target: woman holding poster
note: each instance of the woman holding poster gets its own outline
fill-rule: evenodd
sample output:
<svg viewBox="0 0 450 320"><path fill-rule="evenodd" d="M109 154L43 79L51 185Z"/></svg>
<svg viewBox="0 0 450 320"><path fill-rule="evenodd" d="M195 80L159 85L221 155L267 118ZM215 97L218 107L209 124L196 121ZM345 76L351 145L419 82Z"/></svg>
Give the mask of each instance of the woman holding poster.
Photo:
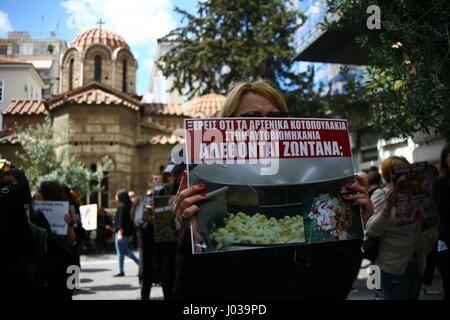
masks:
<svg viewBox="0 0 450 320"><path fill-rule="evenodd" d="M386 183L386 187L376 190L373 194L371 198L373 202L375 213L368 221L366 225L367 234L372 237L380 239L379 253L375 261L381 270L381 285L384 295L384 300L417 300L419 297L423 271L423 253L421 243L420 223L416 222L410 223L399 223L400 210L401 206L396 205L397 194L392 177L392 171L394 167L410 164L404 157L392 156L383 161L381 168L383 178ZM403 206L404 210L408 213L411 212L407 206Z"/></svg>
<svg viewBox="0 0 450 320"><path fill-rule="evenodd" d="M199 205L205 198L205 184L198 184L188 187L185 174L177 194L173 210L182 229L178 250L175 294L177 299L207 298L236 299L240 298L261 299L345 299L351 289L354 280L359 270L362 258L361 249L361 240L350 240L342 242L326 243L297 247L283 247L260 250L237 251L218 254L192 255L191 250L191 237L189 228L192 216L199 211ZM221 117L289 117L288 108L281 94L264 80L250 83L239 83L230 90L221 113ZM357 176L358 184L349 184L345 186L356 193L343 195L344 199L361 207L365 221L373 212L373 207L368 197L367 186L360 185L361 179Z"/></svg>

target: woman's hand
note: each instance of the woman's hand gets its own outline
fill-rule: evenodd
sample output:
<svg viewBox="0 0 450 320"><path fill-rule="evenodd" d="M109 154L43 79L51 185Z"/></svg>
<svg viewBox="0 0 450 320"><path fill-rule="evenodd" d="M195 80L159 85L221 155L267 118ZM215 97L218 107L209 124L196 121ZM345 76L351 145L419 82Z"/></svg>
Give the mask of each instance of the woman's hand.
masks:
<svg viewBox="0 0 450 320"><path fill-rule="evenodd" d="M117 233L117 237L119 241L122 241L123 238L122 229L119 229Z"/></svg>
<svg viewBox="0 0 450 320"><path fill-rule="evenodd" d="M361 209L363 215L363 219L364 223L371 217L374 211L374 208L368 194L368 188L367 181L361 177L355 175L357 182L356 184L346 184L346 188L358 192L355 194L343 194L343 198L348 201L351 201L353 206L359 205Z"/></svg>
<svg viewBox="0 0 450 320"><path fill-rule="evenodd" d="M65 215L64 218L65 222L69 225L67 226L73 226L73 222L74 223L72 215L69 213Z"/></svg>
<svg viewBox="0 0 450 320"><path fill-rule="evenodd" d="M387 220L389 219L392 208L395 206L396 201L397 191L395 187L393 187L389 189L387 193L386 200L381 212L385 219Z"/></svg>
<svg viewBox="0 0 450 320"><path fill-rule="evenodd" d="M148 222L153 223L154 216L153 211L151 208L145 208L144 211L144 218L143 220Z"/></svg>
<svg viewBox="0 0 450 320"><path fill-rule="evenodd" d="M81 221L81 219L79 215L75 213L75 214L72 215L73 223L80 223Z"/></svg>
<svg viewBox="0 0 450 320"><path fill-rule="evenodd" d="M207 197L203 191L205 187L204 184L197 184L192 186L188 188L187 183L186 171L184 171L182 180L179 187L177 194L175 198L172 210L176 216L177 220L184 229L188 229L190 225L191 218L195 213L199 211L199 207L195 204L204 199Z"/></svg>

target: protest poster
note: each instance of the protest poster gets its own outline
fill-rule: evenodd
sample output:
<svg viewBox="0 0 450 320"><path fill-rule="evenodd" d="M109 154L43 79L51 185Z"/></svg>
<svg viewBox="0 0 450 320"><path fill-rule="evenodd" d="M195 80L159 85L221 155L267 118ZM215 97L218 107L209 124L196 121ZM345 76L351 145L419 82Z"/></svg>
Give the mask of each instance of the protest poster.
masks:
<svg viewBox="0 0 450 320"><path fill-rule="evenodd" d="M205 199L198 204L200 209L191 222L192 252L197 253L252 249L291 245L303 245L312 243L358 239L363 238L363 229L359 208L343 200L342 194L354 192L345 188L346 183L355 183L353 163L349 139L347 121L338 119L274 118L222 118L218 119L185 119L186 157L189 185L204 184Z"/></svg>
<svg viewBox="0 0 450 320"><path fill-rule="evenodd" d="M155 242L159 243L164 242L177 242L177 234L175 224L175 216L172 210L172 203L175 197L173 196L155 196L153 199L153 204L154 226Z"/></svg>
<svg viewBox="0 0 450 320"><path fill-rule="evenodd" d="M392 213L394 217L396 225L403 225L415 223L420 223L437 216L437 211L432 201L431 194L432 182L437 176L437 171L432 168L427 162L419 162L406 165L393 167L391 173L393 182L396 189L396 201Z"/></svg>
<svg viewBox="0 0 450 320"><path fill-rule="evenodd" d="M80 206L80 213L82 226L86 231L95 230L97 229L97 204L89 204L91 205L86 205Z"/></svg>
<svg viewBox="0 0 450 320"><path fill-rule="evenodd" d="M149 201L150 197L147 195L145 195L140 201L136 207L134 217L134 221L133 221L135 226L139 226L144 216L144 210L145 206L150 200Z"/></svg>
<svg viewBox="0 0 450 320"><path fill-rule="evenodd" d="M65 201L34 201L34 209L39 210L43 213L47 220L50 226L52 232L59 235L67 235L67 224L64 219L65 215L69 213L69 203Z"/></svg>

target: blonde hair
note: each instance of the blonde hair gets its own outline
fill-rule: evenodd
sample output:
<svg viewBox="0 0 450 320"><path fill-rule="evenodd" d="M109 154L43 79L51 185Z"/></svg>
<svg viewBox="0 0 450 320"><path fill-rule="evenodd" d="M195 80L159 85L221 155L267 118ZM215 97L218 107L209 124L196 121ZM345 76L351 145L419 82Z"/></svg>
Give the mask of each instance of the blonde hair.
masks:
<svg viewBox="0 0 450 320"><path fill-rule="evenodd" d="M392 156L387 158L382 162L381 168L382 176L386 183L390 184L392 182L391 175L392 168L398 166L410 164L406 158L398 156Z"/></svg>
<svg viewBox="0 0 450 320"><path fill-rule="evenodd" d="M245 94L252 93L257 94L262 96L271 102L279 111L284 112L288 112L288 108L284 99L281 93L271 85L268 81L262 80L258 80L253 82L240 82L233 85L229 91L225 102L220 114L220 117L232 117L235 113L239 106L242 99Z"/></svg>

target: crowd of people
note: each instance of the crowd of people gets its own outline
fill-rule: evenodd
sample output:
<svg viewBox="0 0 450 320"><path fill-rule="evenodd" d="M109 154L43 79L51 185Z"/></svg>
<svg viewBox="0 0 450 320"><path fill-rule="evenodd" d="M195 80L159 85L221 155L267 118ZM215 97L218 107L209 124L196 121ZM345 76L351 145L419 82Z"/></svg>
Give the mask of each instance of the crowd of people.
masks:
<svg viewBox="0 0 450 320"><path fill-rule="evenodd" d="M414 300L419 298L421 285L431 283L435 265L442 277L445 300L449 299L450 192L449 147L442 149L439 172L433 181L432 198L439 216L424 222L398 226L393 219L396 191L391 174L393 167L409 163L404 157L391 156L382 162L381 169L372 166L365 174L356 175L354 184L346 185L353 193L344 194L344 199L361 209L366 234L364 239L266 249L203 255L191 254L190 220L199 210L199 204L204 198L204 185L200 184L188 186L185 166L170 161L162 175L152 176L151 187L142 198L129 190L119 190L115 197L117 208L113 218L102 208L98 209L96 247L101 252L107 249L109 239L113 237L118 260L117 278L125 275L124 260L126 256L138 264L142 300L150 299L152 284L161 283L165 299L346 299L358 274L364 254L362 249L369 239L377 251L371 258L381 269L382 296L387 300L407 299ZM70 299L73 293L67 286L67 266L80 264L80 255L86 236L80 220L80 200L75 190L56 181L43 181L33 194L24 172L15 168L5 167L1 176L2 193L1 198L1 231L11 245L6 246L8 262L0 264L7 275L7 290L20 296L24 292L41 297ZM239 83L230 90L221 113L221 117L264 116L288 116L289 111L280 93L264 80L250 83ZM154 224L154 196L172 196L175 231L179 242L156 242ZM44 214L33 206L34 200L55 201L68 201L70 210L65 217L67 235L58 235L53 232ZM130 248L139 247L139 258Z"/></svg>
<svg viewBox="0 0 450 320"><path fill-rule="evenodd" d="M29 183L23 171L13 168L3 169L0 177L1 189L0 205L1 209L1 221L0 228L3 235L9 244L5 246L7 261L1 264L2 274L6 275L4 289L13 297L22 298L24 293L30 297L61 299L71 299L75 288L67 285L69 275L67 271L69 266L80 266L80 248L85 232L81 225L79 210L80 202L75 191L55 181L43 181L33 197L30 188ZM48 221L43 213L34 207L34 200L55 201L64 201L69 203L69 211L64 218L67 225L67 234L61 235L53 232Z"/></svg>

